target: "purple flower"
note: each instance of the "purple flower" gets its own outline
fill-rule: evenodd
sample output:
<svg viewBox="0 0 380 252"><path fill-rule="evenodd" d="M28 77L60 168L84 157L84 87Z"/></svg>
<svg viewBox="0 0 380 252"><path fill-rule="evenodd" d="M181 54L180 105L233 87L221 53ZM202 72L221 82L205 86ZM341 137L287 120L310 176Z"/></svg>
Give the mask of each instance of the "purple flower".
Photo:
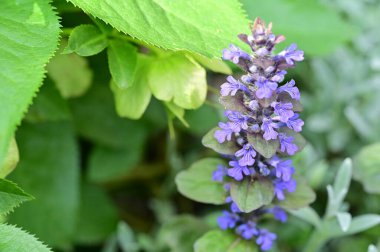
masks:
<svg viewBox="0 0 380 252"><path fill-rule="evenodd" d="M264 132L263 136L265 140L277 139L277 137L278 133L274 130L275 128L278 129L279 127L277 124L277 123L272 122L272 120L268 118L263 118L263 122L261 126L261 128Z"/></svg>
<svg viewBox="0 0 380 252"><path fill-rule="evenodd" d="M277 91L278 93L287 92L291 97L292 98L296 100L300 100L300 94L299 89L295 86L295 82L292 78L292 80L288 82L282 86L277 89Z"/></svg>
<svg viewBox="0 0 380 252"><path fill-rule="evenodd" d="M294 155L298 150L298 149L297 145L293 143L294 139L294 137L292 136L286 136L285 134L281 133L279 134L280 144L280 148L281 152L285 152L290 155Z"/></svg>
<svg viewBox="0 0 380 252"><path fill-rule="evenodd" d="M234 228L236 224L239 220L239 216L237 214L231 213L227 211L223 211L223 215L218 217L217 220L218 224L221 229L225 230L229 228Z"/></svg>
<svg viewBox="0 0 380 252"><path fill-rule="evenodd" d="M241 213L241 211L235 202L232 202L230 206L231 211L234 213Z"/></svg>
<svg viewBox="0 0 380 252"><path fill-rule="evenodd" d="M260 99L266 98L270 98L272 95L273 91L275 91L278 85L276 82L274 82L264 79L265 80L260 79L255 82L255 83L257 87L256 96Z"/></svg>
<svg viewBox="0 0 380 252"><path fill-rule="evenodd" d="M274 109L274 113L278 115L281 122L287 122L289 119L290 118L294 116L293 107L292 103L273 102L272 103L271 105Z"/></svg>
<svg viewBox="0 0 380 252"><path fill-rule="evenodd" d="M233 63L238 64L240 59L241 58L246 60L250 60L250 55L243 51L243 50L232 44L231 44L229 49L224 49L223 52L223 59L226 60L231 60Z"/></svg>
<svg viewBox="0 0 380 252"><path fill-rule="evenodd" d="M257 100L253 100L249 102L249 108L253 110L256 110L260 108L259 104Z"/></svg>
<svg viewBox="0 0 380 252"><path fill-rule="evenodd" d="M297 46L296 44L291 44L290 46L281 52L275 57L278 59L284 59L288 65L292 66L294 65L294 61L302 61L304 58L304 52L300 50L296 50Z"/></svg>
<svg viewBox="0 0 380 252"><path fill-rule="evenodd" d="M267 251L267 250L271 249L273 242L277 237L276 234L272 233L265 229L261 229L259 232L259 235L257 239L256 238L256 243L261 246L260 247L263 251Z"/></svg>
<svg viewBox="0 0 380 252"><path fill-rule="evenodd" d="M277 178L280 178L284 181L289 181L292 177L293 172L294 174L294 167L292 167L292 161L290 160L282 160L276 156L275 156L269 161L271 165L275 167L275 174Z"/></svg>
<svg viewBox="0 0 380 252"><path fill-rule="evenodd" d="M292 192L294 192L296 188L296 181L292 179L288 181L285 181L278 179L274 181L274 192L277 199L282 201L283 200L285 199L285 190L291 193Z"/></svg>
<svg viewBox="0 0 380 252"><path fill-rule="evenodd" d="M230 141L233 133L233 131L228 123L219 122L218 127L219 125L220 130L215 131L214 136L220 144L227 140L228 141Z"/></svg>
<svg viewBox="0 0 380 252"><path fill-rule="evenodd" d="M245 85L240 82L232 77L233 76L228 76L227 78L227 82L221 85L221 95L224 96L228 96L230 93L232 97L233 96L237 93L238 90L246 91L248 90Z"/></svg>
<svg viewBox="0 0 380 252"><path fill-rule="evenodd" d="M248 129L248 125L247 123L248 117L241 114L240 112L227 110L226 112L225 110L225 114L231 122L229 124L230 129L234 131L235 133L239 133L241 130L242 129Z"/></svg>
<svg viewBox="0 0 380 252"><path fill-rule="evenodd" d="M249 240L254 236L257 236L259 233L258 229L256 227L256 223L252 221L248 221L248 222L237 227L236 232L244 238L244 239Z"/></svg>
<svg viewBox="0 0 380 252"><path fill-rule="evenodd" d="M287 73L287 71L283 70L276 72L275 75L274 75L269 79L272 81L279 83L283 81L285 76Z"/></svg>
<svg viewBox="0 0 380 252"><path fill-rule="evenodd" d="M229 176L234 178L235 180L240 181L243 179L243 174L246 175L250 175L250 172L247 166L241 166L239 162L237 161L230 161L229 163L233 168L228 169L227 173L228 175Z"/></svg>
<svg viewBox="0 0 380 252"><path fill-rule="evenodd" d="M236 158L237 157L241 157L239 161L239 165L242 166L249 166L253 165L255 161L254 157L256 156L256 152L253 148L251 144L245 144L242 149L241 149L235 153Z"/></svg>
<svg viewBox="0 0 380 252"><path fill-rule="evenodd" d="M224 177L227 173L227 168L222 165L218 165L216 170L214 172L213 170L212 178L214 181L223 182Z"/></svg>
<svg viewBox="0 0 380 252"><path fill-rule="evenodd" d="M302 131L302 127L304 124L303 120L301 119L299 119L299 115L296 113L294 113L294 116L290 118L289 119L286 123L287 127L294 130L296 132L300 132Z"/></svg>
<svg viewBox="0 0 380 252"><path fill-rule="evenodd" d="M258 166L260 174L262 174L264 176L268 176L270 173L270 169L269 171L268 166L261 162L258 162Z"/></svg>
<svg viewBox="0 0 380 252"><path fill-rule="evenodd" d="M273 214L275 219L281 221L282 223L286 222L287 218L287 215L285 211L281 208L276 206L277 207L272 208L271 211Z"/></svg>

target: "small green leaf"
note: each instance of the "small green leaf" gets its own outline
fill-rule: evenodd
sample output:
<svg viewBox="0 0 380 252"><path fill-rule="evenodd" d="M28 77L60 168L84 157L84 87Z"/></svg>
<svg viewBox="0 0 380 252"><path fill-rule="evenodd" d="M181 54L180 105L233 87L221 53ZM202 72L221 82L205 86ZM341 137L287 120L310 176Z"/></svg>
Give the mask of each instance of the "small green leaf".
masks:
<svg viewBox="0 0 380 252"><path fill-rule="evenodd" d="M255 252L259 251L256 244L254 242L245 240L242 238L232 233L227 231L217 230L211 230L195 242L194 247L194 251L197 252Z"/></svg>
<svg viewBox="0 0 380 252"><path fill-rule="evenodd" d="M139 244L137 244L135 236L132 229L124 222L120 222L118 225L117 232L117 238L121 248L123 252L135 252L139 251Z"/></svg>
<svg viewBox="0 0 380 252"><path fill-rule="evenodd" d="M211 59L201 55L197 54L191 54L192 59L193 58L199 63L207 69L208 69L214 72L225 74L229 75L232 74L232 71L228 65L221 60L216 58L211 58Z"/></svg>
<svg viewBox="0 0 380 252"><path fill-rule="evenodd" d="M244 114L250 113L248 109L245 106L243 102L244 101L243 94L240 92L239 92L235 94L237 95L231 96L224 96L220 97L219 102L223 105L226 110L238 111Z"/></svg>
<svg viewBox="0 0 380 252"><path fill-rule="evenodd" d="M287 209L291 214L313 225L317 228L321 225L321 220L317 213L316 214L315 210L308 206L306 207L295 210Z"/></svg>
<svg viewBox="0 0 380 252"><path fill-rule="evenodd" d="M220 57L223 49L231 43L242 44L236 37L238 33L248 32L248 27L249 21L242 10L241 5L238 0L231 0L185 1L151 0L142 1L126 0L99 1L70 0L74 5L78 6L86 12L102 20L116 28L116 29L133 37L146 42L165 49L187 51L198 53L210 57Z"/></svg>
<svg viewBox="0 0 380 252"><path fill-rule="evenodd" d="M157 99L165 101L171 101L180 107L187 109L195 109L201 106L205 100L207 91L206 72L201 66L188 56L180 54L169 54L152 61L148 77L149 85L153 94Z"/></svg>
<svg viewBox="0 0 380 252"><path fill-rule="evenodd" d="M349 228L351 223L352 217L350 213L344 212L342 213L337 213L336 216L338 220L340 226L343 232L346 232Z"/></svg>
<svg viewBox="0 0 380 252"><path fill-rule="evenodd" d="M147 80L147 73L149 65L149 59L141 56L138 59L136 74L133 82L130 87L126 88L121 88L117 85L116 85L115 81L111 81L111 90L113 91L115 99L116 110L119 116L134 119L138 119L142 116L146 109L149 104L151 97L151 92L148 85Z"/></svg>
<svg viewBox="0 0 380 252"><path fill-rule="evenodd" d="M266 141L268 140L263 139L262 135L258 134L248 134L247 137L249 143L253 145L254 149L259 153L266 158L270 158L276 153L277 149L279 146L279 142L276 140L272 140Z"/></svg>
<svg viewBox="0 0 380 252"><path fill-rule="evenodd" d="M26 193L21 189L14 183L8 180L2 179L0 179L0 215L4 215L7 214L22 203L23 202L33 199L34 198L30 195Z"/></svg>
<svg viewBox="0 0 380 252"><path fill-rule="evenodd" d="M247 213L257 209L264 205L270 204L274 196L274 189L271 181L264 179L253 180L249 178L245 178L243 181L234 181L231 185L231 196L235 203L236 203L240 210Z"/></svg>
<svg viewBox="0 0 380 252"><path fill-rule="evenodd" d="M108 62L111 75L115 83L117 84L118 88L122 89L127 88L133 85L136 72L137 68L137 47L133 46L125 41L119 40L110 40L107 52L108 58Z"/></svg>
<svg viewBox="0 0 380 252"><path fill-rule="evenodd" d="M17 145L15 138L12 138L10 144L9 144L7 153L3 162L0 167L0 178L4 178L5 177L10 173L11 173L18 163L19 161L19 153Z"/></svg>
<svg viewBox="0 0 380 252"><path fill-rule="evenodd" d="M88 65L87 59L81 57L74 53L68 54L62 54L63 46L68 43L64 41L61 44L61 48L52 59L47 66L48 75L54 82L63 97L68 98L73 97L77 97L83 95L87 91L91 84L92 80L92 72Z"/></svg>
<svg viewBox="0 0 380 252"><path fill-rule="evenodd" d="M101 32L96 26L88 24L83 24L85 25L80 25L74 28L71 33L68 42L68 44L63 53L70 53L74 52L81 56L91 56L99 53L107 47L108 43L106 35Z"/></svg>
<svg viewBox="0 0 380 252"><path fill-rule="evenodd" d="M163 243L169 248L164 251L193 251L193 245L196 240L209 230L208 225L202 220L193 216L189 215L179 215L172 218L163 224L157 235L159 241Z"/></svg>
<svg viewBox="0 0 380 252"><path fill-rule="evenodd" d="M315 193L307 184L306 180L303 178L299 176L295 176L295 178L297 182L297 186L295 192L289 193L287 193L285 199L282 201L276 200L276 204L283 208L288 209L299 209L307 206L313 202L314 202L316 198L316 194Z"/></svg>
<svg viewBox="0 0 380 252"><path fill-rule="evenodd" d="M379 157L380 149L380 143L375 143L365 147L355 156L353 164L354 164L354 169L353 174L355 179L362 183L366 192L371 193L375 193L380 194L380 155Z"/></svg>
<svg viewBox="0 0 380 252"><path fill-rule="evenodd" d="M19 252L25 251L34 252L51 252L51 250L45 245L32 235L15 226L3 224L0 224L0 251Z"/></svg>
<svg viewBox="0 0 380 252"><path fill-rule="evenodd" d="M223 183L218 182L212 180L212 173L216 170L218 165L224 164L223 160L215 158L206 158L198 161L192 164L188 170L182 171L175 177L175 182L180 193L193 200L204 203L217 204L224 204L226 197L226 193L223 187Z"/></svg>
<svg viewBox="0 0 380 252"><path fill-rule="evenodd" d="M202 144L206 147L210 148L217 152L221 154L228 155L234 155L236 151L240 150L239 149L236 145L233 139L230 141L226 141L222 143L220 143L215 139L214 135L216 131L221 129L219 127L215 127L206 134L202 139Z"/></svg>

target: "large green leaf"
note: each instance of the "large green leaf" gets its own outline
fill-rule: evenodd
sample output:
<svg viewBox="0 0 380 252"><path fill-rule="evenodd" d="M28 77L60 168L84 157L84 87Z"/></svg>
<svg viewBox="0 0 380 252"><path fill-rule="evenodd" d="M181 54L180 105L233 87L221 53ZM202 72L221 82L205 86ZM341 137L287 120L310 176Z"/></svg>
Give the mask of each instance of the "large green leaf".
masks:
<svg viewBox="0 0 380 252"><path fill-rule="evenodd" d="M217 204L221 204L225 203L226 193L223 187L223 183L218 182L212 180L212 175L213 171L217 169L217 166L222 164L225 162L223 160L215 158L205 158L193 163L189 169L181 172L176 176L175 181L178 189L182 194L191 199L200 202L204 203Z"/></svg>
<svg viewBox="0 0 380 252"><path fill-rule="evenodd" d="M252 144L255 150L259 153L266 158L270 158L276 153L277 149L279 146L279 141L274 140L270 140L268 141L264 139L263 139L262 135L258 134L249 134L248 133L247 138L250 144Z"/></svg>
<svg viewBox="0 0 380 252"><path fill-rule="evenodd" d="M48 247L38 240L33 235L29 234L21 229L14 226L4 224L0 224L0 251L8 252L22 252L26 251L31 252L52 252Z"/></svg>
<svg viewBox="0 0 380 252"><path fill-rule="evenodd" d="M236 35L247 31L249 22L242 10L240 3L236 0L228 0L220 1L216 0L200 1L181 1L159 0L148 0L144 1L124 0L107 1L97 0L69 0L74 4L80 7L86 12L95 16L110 24L119 30L123 32L139 39L163 48L173 50L186 50L202 54L208 56L220 57L222 49L228 46L231 42L237 43Z"/></svg>
<svg viewBox="0 0 380 252"><path fill-rule="evenodd" d="M348 41L355 35L354 28L346 23L339 15L339 13L334 11L320 3L320 1L314 0L308 1L306 5L303 0L269 0L265 1L253 0L242 0L245 8L252 19L258 16L268 22L273 22L273 31L277 34L283 34L287 39L284 44L297 43L301 49L308 54L319 55L326 54L332 51L344 42Z"/></svg>
<svg viewBox="0 0 380 252"><path fill-rule="evenodd" d="M23 115L42 82L44 75L44 67L56 49L58 44L59 26L58 19L48 2L44 0L12 0L8 1L0 1L0 53L1 57L0 66L1 71L0 74L1 81L0 86L0 163L2 163L6 153L17 124L19 124Z"/></svg>
<svg viewBox="0 0 380 252"><path fill-rule="evenodd" d="M206 75L206 71L196 62L191 57L180 54L169 54L158 58L152 61L149 71L148 80L150 88L153 94L157 99L165 101L172 101L179 106L186 109L194 109L200 107L205 100L207 91Z"/></svg>
<svg viewBox="0 0 380 252"><path fill-rule="evenodd" d="M2 179L0 179L0 215L4 215L8 213L21 204L22 202L27 201L32 199L34 198L30 195L26 193L21 189L14 183L8 180Z"/></svg>
<svg viewBox="0 0 380 252"><path fill-rule="evenodd" d="M256 244L252 241L248 241L234 234L227 231L217 230L212 230L207 233L197 240L194 246L194 251L197 252L255 252L259 251Z"/></svg>
<svg viewBox="0 0 380 252"><path fill-rule="evenodd" d="M354 178L362 183L366 191L370 193L375 193L380 194L380 155L379 157L380 149L380 143L376 143L365 147L358 153L354 159Z"/></svg>
<svg viewBox="0 0 380 252"><path fill-rule="evenodd" d="M74 234L76 222L76 218L79 200L79 167L78 152L73 130L69 123L63 121L34 124L29 124L25 123L18 131L17 138L19 145L21 160L16 170L11 174L10 178L22 186L27 191L33 195L36 199L23 205L23 207L17 208L10 216L10 222L24 227L52 246L62 248L66 248L69 246Z"/></svg>
<svg viewBox="0 0 380 252"><path fill-rule="evenodd" d="M76 231L75 240L77 243L86 244L100 243L106 239L116 228L118 218L116 209L113 205L113 203L102 189L97 186L87 183L83 183L81 190L81 199L80 203L78 221L76 227ZM94 208L96 205L96 211Z"/></svg>
<svg viewBox="0 0 380 252"><path fill-rule="evenodd" d="M250 178L247 178L242 181L234 181L231 185L231 196L235 203L236 203L240 210L247 213L257 209L262 206L271 203L274 196L274 189L271 181L266 179L251 180Z"/></svg>

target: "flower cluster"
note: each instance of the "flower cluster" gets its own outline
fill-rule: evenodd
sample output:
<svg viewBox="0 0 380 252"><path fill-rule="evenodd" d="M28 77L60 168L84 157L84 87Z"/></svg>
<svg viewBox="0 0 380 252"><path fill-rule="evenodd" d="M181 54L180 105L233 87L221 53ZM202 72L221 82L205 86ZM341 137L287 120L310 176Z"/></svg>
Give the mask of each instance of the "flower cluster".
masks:
<svg viewBox="0 0 380 252"><path fill-rule="evenodd" d="M299 117L300 105L300 94L293 79L281 85L287 73L286 69L294 67L295 63L303 60L303 53L294 44L274 56L273 47L285 39L282 35L276 37L271 30L271 23L267 28L262 20L258 18L252 26L252 35L240 34L239 38L251 48L252 53L248 54L233 44L223 51L223 59L231 61L239 66L245 73L238 80L231 76L227 77L227 82L221 85L221 102L226 108L225 115L228 121L219 123L219 129L215 131L214 136L219 143L232 142L237 150L234 155L230 155L229 168L220 166L213 172L213 180L224 182L226 191L230 191L228 180L242 181L246 179L256 180L263 178L270 180L273 185L275 198L279 201L285 200L286 193L294 192L296 188L296 182L293 178L294 170L291 160L285 158L286 156L293 155L299 150L296 141L296 134L301 131L304 123ZM259 217L269 213L282 222L285 222L287 217L285 211L279 207L268 208L262 207L250 213L243 213L231 197L227 197L226 202L231 204L230 211L226 211L218 219L218 223L221 229L232 229L243 238L249 240L254 238L262 250L269 250L277 236L265 229L260 229L257 224ZM265 143L274 150L270 156L257 146L258 142Z"/></svg>

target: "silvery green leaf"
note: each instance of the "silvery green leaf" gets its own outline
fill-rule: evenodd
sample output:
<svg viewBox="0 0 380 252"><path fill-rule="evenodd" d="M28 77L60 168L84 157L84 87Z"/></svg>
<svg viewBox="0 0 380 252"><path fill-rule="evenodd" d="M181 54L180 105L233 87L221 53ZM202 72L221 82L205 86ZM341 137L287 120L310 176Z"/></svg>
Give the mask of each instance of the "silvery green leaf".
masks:
<svg viewBox="0 0 380 252"><path fill-rule="evenodd" d="M308 206L300 209L294 210L288 210L291 214L313 225L316 227L319 227L321 223L321 220L317 213L316 214L315 210Z"/></svg>
<svg viewBox="0 0 380 252"><path fill-rule="evenodd" d="M347 212L342 212L344 213L337 213L336 216L340 225L341 228L343 232L346 232L350 226L352 218L351 214Z"/></svg>
<svg viewBox="0 0 380 252"><path fill-rule="evenodd" d="M368 251L366 252L379 252L379 251L375 246L371 244L370 246L369 244Z"/></svg>
<svg viewBox="0 0 380 252"><path fill-rule="evenodd" d="M120 222L117 229L117 236L118 242L123 252L135 252L139 251L139 246L136 241L133 231L125 222Z"/></svg>

